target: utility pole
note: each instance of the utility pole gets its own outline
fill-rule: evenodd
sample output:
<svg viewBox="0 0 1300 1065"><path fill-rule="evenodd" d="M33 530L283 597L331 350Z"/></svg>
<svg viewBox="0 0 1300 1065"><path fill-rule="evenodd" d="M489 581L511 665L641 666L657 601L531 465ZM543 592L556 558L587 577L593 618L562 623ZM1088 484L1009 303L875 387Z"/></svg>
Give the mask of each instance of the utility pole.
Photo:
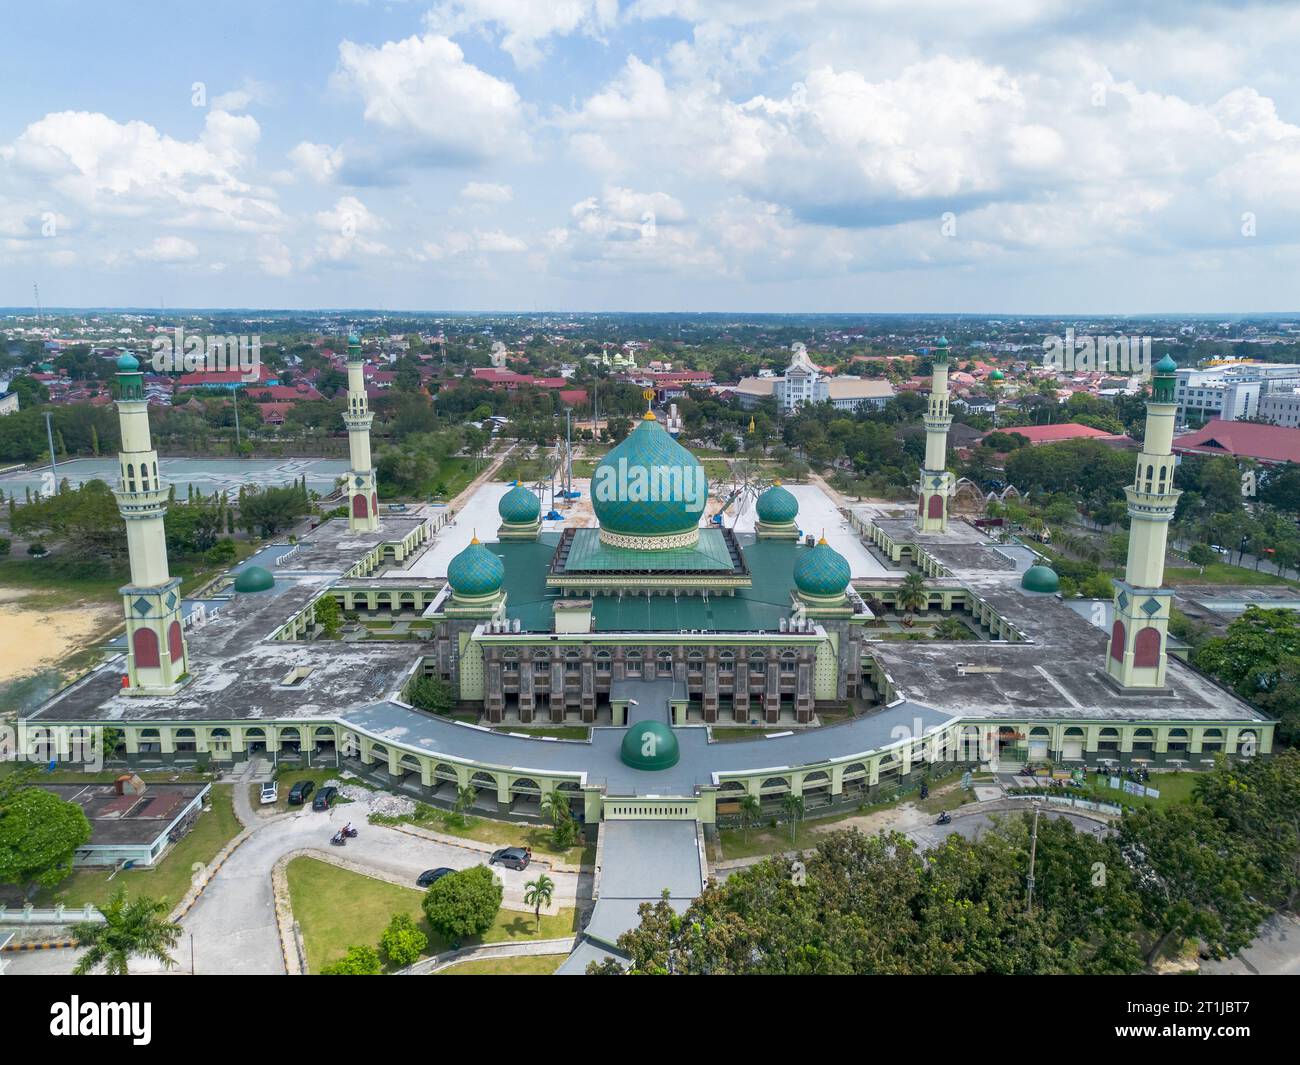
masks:
<svg viewBox="0 0 1300 1065"><path fill-rule="evenodd" d="M46 411L44 415L47 429L47 437L51 461L51 473L53 481L53 490L52 494L58 494L59 486L55 453L54 440L52 431L51 412Z"/></svg>
<svg viewBox="0 0 1300 1065"><path fill-rule="evenodd" d="M566 508L571 506L572 447L571 440L572 416L572 408L566 408L566 446L565 469L565 490Z"/></svg>
<svg viewBox="0 0 1300 1065"><path fill-rule="evenodd" d="M238 407L238 394L239 390L237 384L233 391L237 452L242 444L241 437Z"/></svg>
<svg viewBox="0 0 1300 1065"><path fill-rule="evenodd" d="M1035 882L1035 871L1036 849L1040 803L1036 800L1033 804L1034 814L1031 836L1031 848L1030 861L1027 882L1027 910L1030 915L1033 911L1033 901Z"/></svg>

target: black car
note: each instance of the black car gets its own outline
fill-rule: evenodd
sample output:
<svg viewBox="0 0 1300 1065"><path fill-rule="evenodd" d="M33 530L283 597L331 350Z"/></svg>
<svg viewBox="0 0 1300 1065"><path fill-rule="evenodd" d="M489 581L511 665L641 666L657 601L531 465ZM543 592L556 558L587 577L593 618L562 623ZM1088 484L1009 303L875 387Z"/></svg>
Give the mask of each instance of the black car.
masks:
<svg viewBox="0 0 1300 1065"><path fill-rule="evenodd" d="M300 780L293 785L288 796L288 803L292 805L299 805L304 804L314 789L314 783L310 780Z"/></svg>
<svg viewBox="0 0 1300 1065"><path fill-rule="evenodd" d="M318 811L328 810L333 804L338 794L337 788L330 786L325 786L317 794L312 804L312 809Z"/></svg>
<svg viewBox="0 0 1300 1065"><path fill-rule="evenodd" d="M531 861L531 850L519 847L501 848L494 852L489 861L489 865L500 864L512 869L519 870L525 869Z"/></svg>
<svg viewBox="0 0 1300 1065"><path fill-rule="evenodd" d="M417 886L425 888L430 886L441 878L456 871L449 867L440 867L422 872L417 879Z"/></svg>

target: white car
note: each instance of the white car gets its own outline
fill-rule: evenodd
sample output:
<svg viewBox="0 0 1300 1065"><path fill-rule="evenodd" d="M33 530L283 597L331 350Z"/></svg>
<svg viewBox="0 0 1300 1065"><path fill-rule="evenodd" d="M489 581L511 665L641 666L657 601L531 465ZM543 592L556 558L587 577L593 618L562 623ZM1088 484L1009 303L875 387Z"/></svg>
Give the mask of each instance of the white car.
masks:
<svg viewBox="0 0 1300 1065"><path fill-rule="evenodd" d="M260 796L260 802L262 805L273 804L278 801L278 788L276 782L267 782L262 784Z"/></svg>

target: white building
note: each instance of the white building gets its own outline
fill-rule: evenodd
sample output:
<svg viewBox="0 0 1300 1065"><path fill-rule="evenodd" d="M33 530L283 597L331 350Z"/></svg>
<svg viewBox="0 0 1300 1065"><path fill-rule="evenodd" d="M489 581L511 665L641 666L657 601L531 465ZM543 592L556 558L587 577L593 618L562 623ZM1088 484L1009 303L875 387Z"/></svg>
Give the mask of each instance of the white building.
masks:
<svg viewBox="0 0 1300 1065"><path fill-rule="evenodd" d="M1300 365L1245 362L1233 362L1201 369L1182 369L1177 372L1176 399L1178 421L1186 421L1190 415L1204 421L1214 418L1229 421L1266 417L1262 410L1266 397L1275 392L1289 392L1300 386Z"/></svg>
<svg viewBox="0 0 1300 1065"><path fill-rule="evenodd" d="M810 359L803 343L792 344L792 359L781 377L744 378L734 391L743 408L750 409L768 395L775 396L779 410L793 412L805 403L831 402L837 409L853 411L865 406L881 408L895 395L893 386L887 380L846 376L829 376Z"/></svg>

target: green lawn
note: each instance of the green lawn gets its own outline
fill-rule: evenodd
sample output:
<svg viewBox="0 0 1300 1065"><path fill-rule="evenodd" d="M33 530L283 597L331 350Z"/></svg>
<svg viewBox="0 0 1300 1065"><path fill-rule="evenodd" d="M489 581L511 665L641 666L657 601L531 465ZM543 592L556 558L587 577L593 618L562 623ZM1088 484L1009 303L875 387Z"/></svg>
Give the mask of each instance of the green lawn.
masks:
<svg viewBox="0 0 1300 1065"><path fill-rule="evenodd" d="M108 870L92 869L77 870L54 889L39 896L35 905L46 906L62 902L73 907L88 904L102 905L119 888L125 887L130 897L144 895L165 901L169 908L177 904L190 888L194 865L206 865L242 829L232 807L232 785L214 785L212 789L212 809L201 814L191 831L163 857L153 869L128 870L118 873L110 882Z"/></svg>
<svg viewBox="0 0 1300 1065"><path fill-rule="evenodd" d="M1199 774L1193 771L1177 773L1153 773L1145 785L1160 791L1159 800L1127 794L1122 789L1114 790L1097 782L1104 781L1107 777L1089 773L1087 781L1104 801L1115 802L1131 807L1144 806L1162 807L1188 801L1191 797Z"/></svg>
<svg viewBox="0 0 1300 1065"><path fill-rule="evenodd" d="M493 731L533 736L550 737L557 739L578 740L587 740L591 734L588 726L529 727L513 726L496 726Z"/></svg>
<svg viewBox="0 0 1300 1065"><path fill-rule="evenodd" d="M1165 571L1165 584L1267 585L1297 586L1297 582L1252 569L1218 562L1204 566L1204 572L1198 567L1167 567Z"/></svg>
<svg viewBox="0 0 1300 1065"><path fill-rule="evenodd" d="M306 946L309 972L317 973L322 967L344 956L349 947L356 945L378 946L381 934L396 913L408 913L429 939L426 956L448 950L452 945L429 928L421 907L424 891L395 885L303 856L288 863L287 878L295 918L300 925ZM466 940L462 945L564 937L577 932L575 909L563 908L554 916L541 915L540 930L533 915L502 909L483 938Z"/></svg>
<svg viewBox="0 0 1300 1065"><path fill-rule="evenodd" d="M439 971L432 975L553 975L565 959L565 955L533 955L514 957L466 961Z"/></svg>
<svg viewBox="0 0 1300 1065"><path fill-rule="evenodd" d="M791 729L733 726L715 727L711 730L712 740L719 742L726 742L753 739L772 734L791 731Z"/></svg>
<svg viewBox="0 0 1300 1065"><path fill-rule="evenodd" d="M769 824L770 818L762 819L747 831L740 829L720 829L719 833L724 859L732 859L762 856L790 851L815 848L820 837L824 832L842 822L897 805L897 803L886 801L844 811L831 816L799 821L793 842L789 823L780 823L774 827Z"/></svg>

